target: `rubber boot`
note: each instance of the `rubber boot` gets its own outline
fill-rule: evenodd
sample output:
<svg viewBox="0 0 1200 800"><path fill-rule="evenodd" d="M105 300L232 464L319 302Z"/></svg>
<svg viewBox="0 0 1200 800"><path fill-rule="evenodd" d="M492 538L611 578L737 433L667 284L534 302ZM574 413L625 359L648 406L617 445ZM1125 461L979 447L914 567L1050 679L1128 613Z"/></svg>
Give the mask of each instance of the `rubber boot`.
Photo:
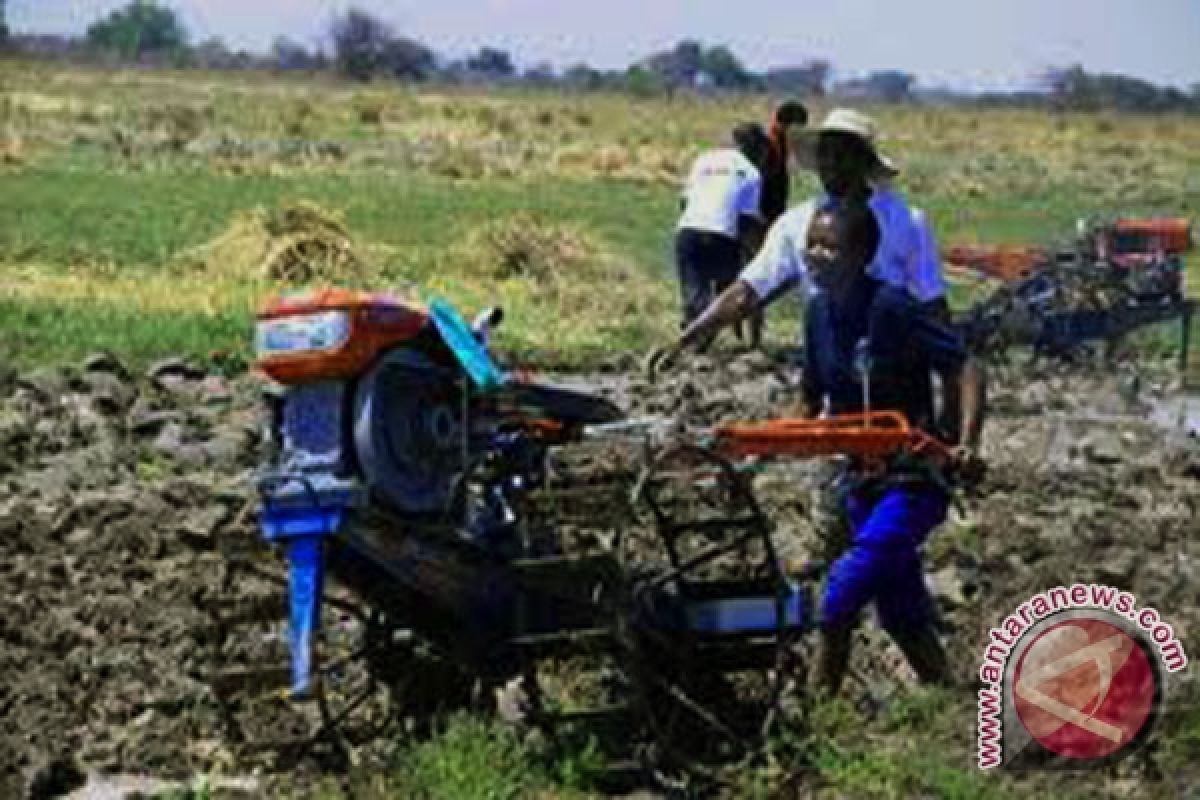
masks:
<svg viewBox="0 0 1200 800"><path fill-rule="evenodd" d="M920 627L889 631L890 635L901 650L922 684L949 687L953 686L954 682L946 653L936 631L931 624Z"/></svg>

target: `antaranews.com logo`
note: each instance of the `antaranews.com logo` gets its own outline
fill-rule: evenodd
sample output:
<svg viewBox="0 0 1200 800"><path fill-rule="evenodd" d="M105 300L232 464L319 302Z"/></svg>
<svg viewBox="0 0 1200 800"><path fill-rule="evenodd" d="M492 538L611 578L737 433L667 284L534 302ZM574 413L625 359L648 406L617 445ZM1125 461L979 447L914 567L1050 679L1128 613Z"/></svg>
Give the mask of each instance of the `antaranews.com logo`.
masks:
<svg viewBox="0 0 1200 800"><path fill-rule="evenodd" d="M1152 608L1138 608L1134 595L1108 586L1079 584L1044 591L1022 604L997 627L990 630L979 675L984 684L979 693L978 720L978 765L983 769L1054 763L1080 764L1119 757L1144 740L1152 730L1166 696L1166 675L1183 670L1189 661L1171 626Z"/></svg>

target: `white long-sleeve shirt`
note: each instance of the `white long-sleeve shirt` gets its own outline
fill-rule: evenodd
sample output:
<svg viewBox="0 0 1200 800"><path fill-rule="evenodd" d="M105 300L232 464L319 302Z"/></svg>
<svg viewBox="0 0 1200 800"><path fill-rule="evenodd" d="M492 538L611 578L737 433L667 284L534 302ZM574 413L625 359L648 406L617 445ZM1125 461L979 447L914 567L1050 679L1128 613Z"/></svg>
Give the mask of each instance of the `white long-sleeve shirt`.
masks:
<svg viewBox="0 0 1200 800"><path fill-rule="evenodd" d="M880 241L874 258L867 268L868 274L889 284L905 289L922 303L944 296L946 289L935 239L927 217L921 209L909 208L900 195L889 189L875 189L867 202L879 223ZM782 215L771 228L757 256L743 270L739 278L751 286L761 299L790 280L803 285L811 292L815 291L804 257L808 229L814 213L831 201L826 195L803 203Z"/></svg>

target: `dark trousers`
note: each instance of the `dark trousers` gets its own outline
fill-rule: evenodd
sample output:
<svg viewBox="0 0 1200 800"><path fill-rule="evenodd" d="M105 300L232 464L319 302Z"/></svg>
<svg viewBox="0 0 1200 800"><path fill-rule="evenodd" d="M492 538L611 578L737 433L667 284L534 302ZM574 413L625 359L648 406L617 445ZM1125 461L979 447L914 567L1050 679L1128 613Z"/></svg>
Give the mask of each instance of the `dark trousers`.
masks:
<svg viewBox="0 0 1200 800"><path fill-rule="evenodd" d="M722 234L686 229L682 229L677 232L675 245L676 265L681 290L683 313L682 327L686 327L692 320L699 316L717 295L736 280L741 266L740 245L736 239Z"/></svg>

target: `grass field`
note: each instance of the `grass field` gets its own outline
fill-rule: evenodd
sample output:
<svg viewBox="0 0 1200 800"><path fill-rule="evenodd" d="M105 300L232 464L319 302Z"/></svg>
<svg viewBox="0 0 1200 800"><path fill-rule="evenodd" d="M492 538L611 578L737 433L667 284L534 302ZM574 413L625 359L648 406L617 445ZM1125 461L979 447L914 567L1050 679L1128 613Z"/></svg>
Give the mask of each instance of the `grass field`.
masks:
<svg viewBox="0 0 1200 800"><path fill-rule="evenodd" d="M342 221L367 269L340 282L447 294L468 307L499 300L510 312L501 344L535 362L577 366L620 350L640 350L670 334L677 311L670 252L678 182L690 159L742 118L764 119L771 98L654 100L521 92L456 93L356 87L262 76L74 70L0 62L0 344L18 364L63 360L103 347L140 361L177 350L203 356L214 350L245 354L253 306L278 286L256 273L251 259L217 253L237 269L195 255L253 209L276 210L298 202L314 203ZM1189 214L1200 200L1200 120L1182 117L1147 118L889 107L874 109L885 131L885 145L905 169L899 187L932 215L941 242L1039 240L1067 233L1079 215L1108 212ZM794 180L795 198L815 190L813 176L803 171ZM523 262L506 274L494 267L515 254ZM790 325L778 324L776 337L791 336Z"/></svg>

